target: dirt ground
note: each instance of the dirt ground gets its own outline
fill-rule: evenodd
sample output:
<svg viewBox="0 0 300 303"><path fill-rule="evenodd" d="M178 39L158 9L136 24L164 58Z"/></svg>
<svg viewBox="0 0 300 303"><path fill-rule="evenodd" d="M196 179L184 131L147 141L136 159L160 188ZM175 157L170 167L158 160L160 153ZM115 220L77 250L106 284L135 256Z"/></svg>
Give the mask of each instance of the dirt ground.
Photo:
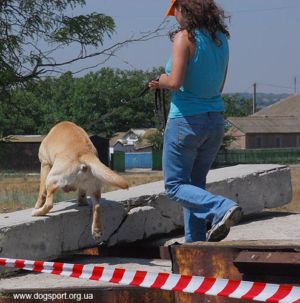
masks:
<svg viewBox="0 0 300 303"><path fill-rule="evenodd" d="M282 210L291 212L300 213L300 165L291 165L291 179L293 192L293 196L291 202L285 206L281 208Z"/></svg>
<svg viewBox="0 0 300 303"><path fill-rule="evenodd" d="M0 213L4 213L31 207L34 206L39 190L39 174L0 174ZM162 171L138 170L132 170L121 174L128 180L130 186L134 186L162 180ZM291 178L293 190L293 197L291 202L285 206L275 210L300 213L300 165L291 165ZM61 191L58 191L55 196L55 202L76 198L76 193L72 193L66 194ZM103 188L103 192L113 191L118 188L105 185Z"/></svg>

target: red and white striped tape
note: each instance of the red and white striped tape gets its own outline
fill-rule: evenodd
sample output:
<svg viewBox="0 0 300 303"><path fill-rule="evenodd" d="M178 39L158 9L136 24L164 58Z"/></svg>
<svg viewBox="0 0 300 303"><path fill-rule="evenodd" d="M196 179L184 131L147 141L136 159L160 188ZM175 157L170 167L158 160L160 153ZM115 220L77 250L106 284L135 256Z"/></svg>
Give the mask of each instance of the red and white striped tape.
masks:
<svg viewBox="0 0 300 303"><path fill-rule="evenodd" d="M284 285L265 283L242 281L194 276L166 273L162 272L158 273L135 270L128 270L120 268L111 268L107 267L53 262L35 261L16 259L0 258L0 266L22 269L35 272L40 272L76 278L94 280L141 287L177 291L195 294L203 294L208 295L267 302L292 303L300 303L300 287L289 285Z"/></svg>

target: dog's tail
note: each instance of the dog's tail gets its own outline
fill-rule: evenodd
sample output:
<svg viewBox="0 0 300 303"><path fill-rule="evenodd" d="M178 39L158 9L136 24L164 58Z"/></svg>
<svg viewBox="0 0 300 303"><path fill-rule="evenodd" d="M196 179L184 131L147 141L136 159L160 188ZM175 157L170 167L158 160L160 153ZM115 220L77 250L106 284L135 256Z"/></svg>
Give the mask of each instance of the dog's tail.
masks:
<svg viewBox="0 0 300 303"><path fill-rule="evenodd" d="M127 189L129 186L127 181L121 176L120 176L113 171L102 163L95 155L91 153L92 154L86 154L80 157L80 161L84 164L90 167L92 174L101 181L108 184L116 186L123 189Z"/></svg>

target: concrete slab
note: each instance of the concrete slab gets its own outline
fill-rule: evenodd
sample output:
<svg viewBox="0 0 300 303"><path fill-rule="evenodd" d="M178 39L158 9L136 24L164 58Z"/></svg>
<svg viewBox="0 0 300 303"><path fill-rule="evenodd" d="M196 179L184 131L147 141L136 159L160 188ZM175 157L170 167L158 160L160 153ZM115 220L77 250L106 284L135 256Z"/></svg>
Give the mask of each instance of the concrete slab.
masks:
<svg viewBox="0 0 300 303"><path fill-rule="evenodd" d="M215 194L222 195L238 202L243 208L245 214L259 212L265 208L270 208L282 206L290 202L292 197L292 192L290 168L284 165L269 164L249 165L239 165L211 170L208 174L207 179L207 190ZM115 201L121 201L126 204L129 208L144 205L149 205L159 198L163 197L164 189L164 185L163 181L160 181L142 185L131 188L127 191L119 190L104 194L105 198ZM172 202L171 208L175 208ZM162 204L166 205L167 201Z"/></svg>
<svg viewBox="0 0 300 303"><path fill-rule="evenodd" d="M27 209L11 213L4 214L0 214L0 256L7 257L11 255L13 258L36 259L53 259L59 257L64 252L73 251L81 248L94 246L97 244L91 235L91 225L92 211L91 207L78 207L74 201L56 203L49 215L42 217L31 217L32 209ZM104 236L108 237L113 231L117 229L127 213L123 205L113 201L108 201L104 199L102 202L103 211L104 215L102 220L105 227Z"/></svg>
<svg viewBox="0 0 300 303"><path fill-rule="evenodd" d="M250 218L249 220L245 221L238 225L231 228L230 233L224 241L228 241L255 240L269 240L300 241L300 214L294 214L279 212L264 212L258 216Z"/></svg>
<svg viewBox="0 0 300 303"><path fill-rule="evenodd" d="M67 252L97 245L91 237L91 207L77 207L74 201L57 203L46 217L31 217L32 208L8 214L0 214L0 256L14 258L51 260L58 257ZM122 190L104 194L102 201L103 240L109 246L122 242L128 243L148 238L155 235L165 234L182 227L182 211L180 205L167 198L164 193L163 182L156 182L131 188L127 191ZM246 213L252 213L259 212L266 207L275 207L283 205L289 202L292 196L290 176L290 170L287 166L275 165L239 165L234 167L212 170L208 176L208 189L216 194L220 194L236 200L243 208Z"/></svg>
<svg viewBox="0 0 300 303"><path fill-rule="evenodd" d="M237 225L231 228L230 232L226 238L219 243L209 242L212 245L223 243L233 242L233 243L249 241L248 246L251 242L255 245L263 241L269 245L273 244L278 246L279 244L285 245L295 243L300 246L300 214L285 212L269 211L265 211L259 214L247 216ZM185 242L184 236L180 236L170 238L166 237L148 243L149 246L167 246L172 245L175 243L184 244Z"/></svg>
<svg viewBox="0 0 300 303"><path fill-rule="evenodd" d="M258 247L264 246L273 247L289 247L300 246L300 214L294 214L282 212L273 212L267 211L255 216L249 216L240 224L232 228L228 237L221 242L217 243L203 243L206 245L218 246L227 245L242 247ZM37 292L51 290L51 292L62 291L87 291L95 289L100 290L122 288L122 285L64 277L46 274L26 273L27 272L3 279L0 279L0 293ZM106 266L136 270L143 270L157 272L171 272L171 260L150 259L116 258L104 258L95 256L83 257L79 257L68 260L64 260L64 262L85 264ZM175 241L183 244L183 237L178 237L171 240L161 239L159 245L172 245Z"/></svg>

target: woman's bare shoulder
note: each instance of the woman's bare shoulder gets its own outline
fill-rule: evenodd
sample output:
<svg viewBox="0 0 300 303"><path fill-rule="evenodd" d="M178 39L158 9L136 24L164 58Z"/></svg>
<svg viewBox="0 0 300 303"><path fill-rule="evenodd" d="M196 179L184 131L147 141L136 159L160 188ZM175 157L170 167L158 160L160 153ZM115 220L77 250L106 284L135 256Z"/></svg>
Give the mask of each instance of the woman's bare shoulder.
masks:
<svg viewBox="0 0 300 303"><path fill-rule="evenodd" d="M184 29L179 31L178 31L175 36L174 39L188 39L189 37L188 31Z"/></svg>
<svg viewBox="0 0 300 303"><path fill-rule="evenodd" d="M177 44L177 43L181 44L185 44L187 46L190 44L189 35L187 30L182 30L177 33L176 34L174 38L174 43Z"/></svg>

